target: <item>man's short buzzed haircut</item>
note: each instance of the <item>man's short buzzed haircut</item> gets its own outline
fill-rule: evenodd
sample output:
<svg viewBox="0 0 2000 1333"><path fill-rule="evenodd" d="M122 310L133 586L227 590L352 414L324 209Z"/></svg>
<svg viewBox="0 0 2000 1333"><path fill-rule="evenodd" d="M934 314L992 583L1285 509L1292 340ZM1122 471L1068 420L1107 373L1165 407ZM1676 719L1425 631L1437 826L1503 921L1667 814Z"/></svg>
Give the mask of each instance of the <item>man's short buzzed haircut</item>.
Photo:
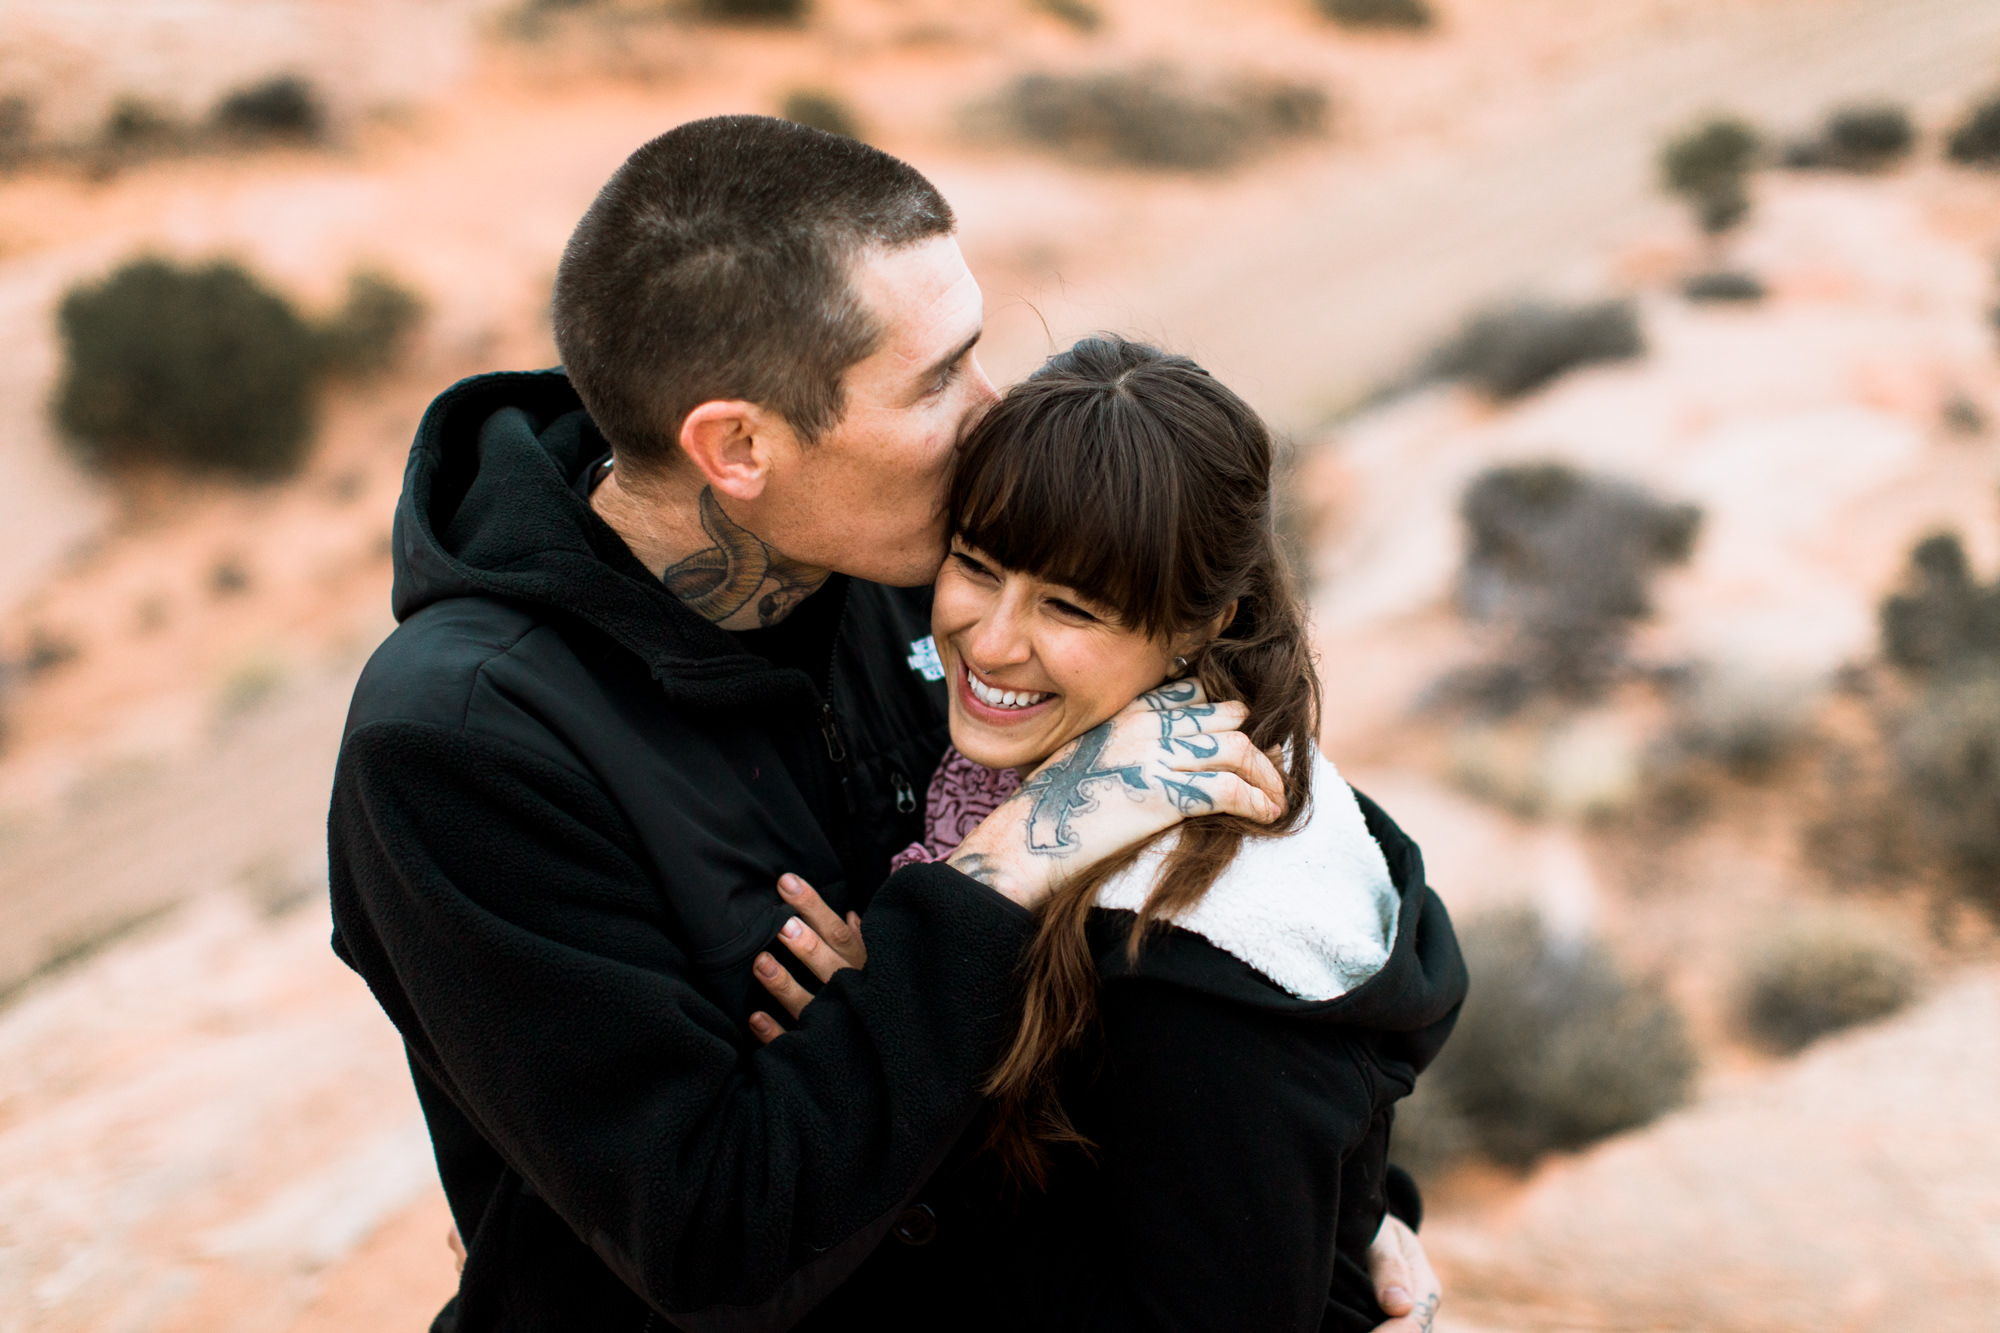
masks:
<svg viewBox="0 0 2000 1333"><path fill-rule="evenodd" d="M644 471L679 459L679 427L693 408L710 400L747 400L776 411L809 443L842 419L844 371L873 351L881 333L852 286L852 259L868 247L896 248L953 231L953 213L937 189L911 166L852 139L764 116L734 115L685 123L637 149L601 191L565 247L554 290L553 323L562 362L581 399L621 461Z"/></svg>

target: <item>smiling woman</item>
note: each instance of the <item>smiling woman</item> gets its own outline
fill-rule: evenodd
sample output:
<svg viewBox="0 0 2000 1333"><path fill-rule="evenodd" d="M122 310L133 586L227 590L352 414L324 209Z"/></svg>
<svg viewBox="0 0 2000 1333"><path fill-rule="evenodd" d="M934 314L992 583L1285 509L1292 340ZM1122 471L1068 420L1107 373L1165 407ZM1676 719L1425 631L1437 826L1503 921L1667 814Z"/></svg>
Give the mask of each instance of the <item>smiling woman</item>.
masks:
<svg viewBox="0 0 2000 1333"><path fill-rule="evenodd" d="M932 633L948 683L952 747L931 783L925 835L899 862L946 860L975 879L1011 855L1062 866L1057 889L1040 905L1010 1046L989 1082L985 1123L904 1217L928 1252L926 1277L827 1311L883 1330L1167 1327L1279 1330L1372 1330L1397 1303L1398 1329L1428 1327L1436 1296L1377 1295L1363 1257L1415 1216L1414 1187L1386 1167L1390 1117L1448 1033L1466 983L1449 927L1411 843L1316 751L1317 683L1303 619L1271 529L1270 434L1248 405L1187 359L1108 337L1081 342L1012 390L967 433L949 487L950 553L935 582ZM1086 869L1079 828L1142 798L1163 790L1186 821ZM1226 813L1231 774L1276 761L1286 806L1250 805L1264 821ZM987 815L1012 802L1011 842L995 842ZM830 919L814 924L836 948L851 932ZM1120 742L1142 718L1138 747Z"/></svg>

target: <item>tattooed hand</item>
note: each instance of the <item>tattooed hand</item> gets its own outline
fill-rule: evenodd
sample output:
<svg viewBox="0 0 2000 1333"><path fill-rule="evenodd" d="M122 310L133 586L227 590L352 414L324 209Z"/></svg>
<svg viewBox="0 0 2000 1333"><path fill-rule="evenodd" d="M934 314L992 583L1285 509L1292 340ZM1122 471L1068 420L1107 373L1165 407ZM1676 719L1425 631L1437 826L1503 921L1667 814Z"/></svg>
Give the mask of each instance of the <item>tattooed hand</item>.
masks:
<svg viewBox="0 0 2000 1333"><path fill-rule="evenodd" d="M950 860L954 866L1030 907L1041 901L1062 876L1076 873L1188 817L1228 812L1268 823L1283 814L1283 782L1274 765L1240 729L1247 712L1240 703L1209 704L1194 681L1173 681L1139 697L1116 716L1063 746L1029 777L1018 792L968 836Z"/></svg>
<svg viewBox="0 0 2000 1333"><path fill-rule="evenodd" d="M1393 1215L1386 1215L1367 1253L1367 1264L1379 1306L1392 1318L1376 1328L1375 1333L1433 1333L1436 1316L1442 1301L1441 1285L1415 1232Z"/></svg>

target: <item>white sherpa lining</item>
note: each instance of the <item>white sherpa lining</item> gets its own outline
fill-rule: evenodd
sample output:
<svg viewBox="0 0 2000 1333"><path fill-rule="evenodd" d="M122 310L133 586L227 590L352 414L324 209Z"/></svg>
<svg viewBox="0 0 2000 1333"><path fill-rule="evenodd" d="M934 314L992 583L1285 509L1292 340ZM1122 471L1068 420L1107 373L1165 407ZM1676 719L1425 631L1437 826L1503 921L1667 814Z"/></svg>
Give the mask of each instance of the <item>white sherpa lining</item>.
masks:
<svg viewBox="0 0 2000 1333"><path fill-rule="evenodd" d="M1173 924L1206 938L1299 998L1318 1001L1336 998L1356 988L1386 965L1396 936L1400 902L1382 852L1369 832L1354 794L1330 761L1315 749L1311 812L1304 827L1285 837L1245 839L1237 855L1195 906L1172 919ZM1103 886L1096 901L1100 907L1139 911L1175 839L1163 840Z"/></svg>

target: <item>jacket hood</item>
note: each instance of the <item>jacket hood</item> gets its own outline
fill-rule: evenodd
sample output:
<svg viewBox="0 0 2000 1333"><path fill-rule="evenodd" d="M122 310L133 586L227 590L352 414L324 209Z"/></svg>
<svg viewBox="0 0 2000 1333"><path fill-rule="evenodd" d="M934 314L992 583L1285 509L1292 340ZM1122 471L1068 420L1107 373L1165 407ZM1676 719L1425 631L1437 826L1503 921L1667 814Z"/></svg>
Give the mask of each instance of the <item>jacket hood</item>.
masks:
<svg viewBox="0 0 2000 1333"><path fill-rule="evenodd" d="M588 626L639 658L671 697L693 704L722 707L789 702L814 705L811 681L745 652L732 636L694 614L645 568L574 487L573 478L609 449L561 370L484 375L461 381L433 402L418 428L394 522L392 607L399 622L442 600L465 597L490 598L526 607L553 620Z"/></svg>
<svg viewBox="0 0 2000 1333"><path fill-rule="evenodd" d="M1287 838L1250 839L1201 902L1173 922L1181 929L1149 934L1134 962L1123 947L1129 915L1141 905L1154 877L1145 857L1106 885L1097 902L1119 916L1118 948L1100 951L1099 966L1106 983L1127 976L1172 982L1258 1008L1412 1035L1420 1066L1444 1039L1438 1026L1455 1013L1466 992L1467 975L1447 913L1425 882L1421 851L1372 800L1349 787L1323 756L1316 756L1312 816L1305 827ZM1168 841L1146 855L1164 857Z"/></svg>
<svg viewBox="0 0 2000 1333"><path fill-rule="evenodd" d="M1313 754L1312 804L1305 823L1285 837L1248 838L1199 901L1169 918L1174 925L1199 935L1258 970L1296 998L1322 1002L1349 993L1383 969L1395 944L1402 905L1382 850L1369 833L1356 798L1331 762L1315 748ZM1136 912L1142 908L1179 837L1172 836L1152 846L1099 890L1097 906Z"/></svg>

